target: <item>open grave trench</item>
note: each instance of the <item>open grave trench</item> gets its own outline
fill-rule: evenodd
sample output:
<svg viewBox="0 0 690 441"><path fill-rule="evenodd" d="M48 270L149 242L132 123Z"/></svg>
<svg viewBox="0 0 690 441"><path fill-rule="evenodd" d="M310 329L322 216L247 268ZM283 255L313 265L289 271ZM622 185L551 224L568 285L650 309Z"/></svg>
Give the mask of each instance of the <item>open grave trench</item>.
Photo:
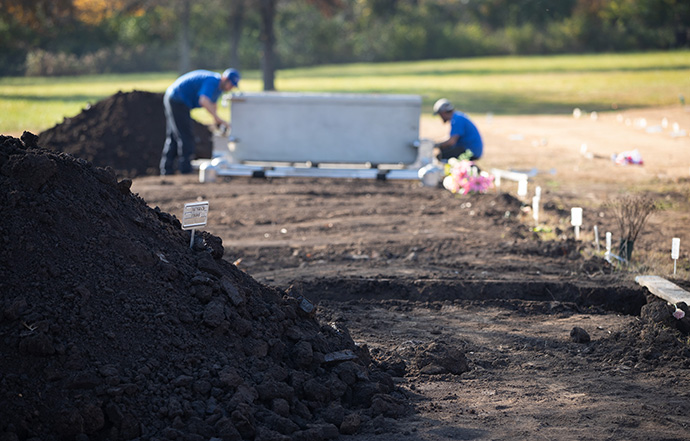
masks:
<svg viewBox="0 0 690 441"><path fill-rule="evenodd" d="M592 284L585 286L575 283L542 282L538 281L466 281L430 280L424 279L409 281L382 278L370 279L350 279L323 279L293 282L286 291L312 299L317 302L324 300L332 302L369 301L383 301L387 300L416 303L428 303L489 301L523 300L534 304L541 303L548 305L541 310L547 310L558 304L566 303L577 309L639 316L641 309L647 302L646 288L631 286L599 286Z"/></svg>

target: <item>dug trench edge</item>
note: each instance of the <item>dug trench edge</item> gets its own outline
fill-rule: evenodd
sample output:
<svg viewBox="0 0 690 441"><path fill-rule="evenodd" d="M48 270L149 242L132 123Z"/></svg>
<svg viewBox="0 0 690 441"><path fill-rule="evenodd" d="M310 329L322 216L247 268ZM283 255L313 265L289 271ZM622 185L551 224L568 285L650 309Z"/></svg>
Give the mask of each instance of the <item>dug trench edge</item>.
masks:
<svg viewBox="0 0 690 441"><path fill-rule="evenodd" d="M316 302L323 300L343 302L362 300L398 300L420 302L500 300L518 300L548 302L569 302L583 308L593 307L628 315L639 315L642 307L647 303L648 290L634 284L620 284L608 286L600 286L570 282L510 281L474 281L426 280L420 279L412 281L407 280L363 278L317 278L319 279L293 281L286 291L291 295L302 296Z"/></svg>

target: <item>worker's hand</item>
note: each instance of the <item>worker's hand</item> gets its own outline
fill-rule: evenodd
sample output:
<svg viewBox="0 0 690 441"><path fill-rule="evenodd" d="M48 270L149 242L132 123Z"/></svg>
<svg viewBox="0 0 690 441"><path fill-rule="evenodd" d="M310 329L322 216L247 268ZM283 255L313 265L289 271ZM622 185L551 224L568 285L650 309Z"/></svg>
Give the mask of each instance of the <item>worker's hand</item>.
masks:
<svg viewBox="0 0 690 441"><path fill-rule="evenodd" d="M228 123L222 123L218 125L218 130L222 135L226 135L229 133L230 129L230 127Z"/></svg>

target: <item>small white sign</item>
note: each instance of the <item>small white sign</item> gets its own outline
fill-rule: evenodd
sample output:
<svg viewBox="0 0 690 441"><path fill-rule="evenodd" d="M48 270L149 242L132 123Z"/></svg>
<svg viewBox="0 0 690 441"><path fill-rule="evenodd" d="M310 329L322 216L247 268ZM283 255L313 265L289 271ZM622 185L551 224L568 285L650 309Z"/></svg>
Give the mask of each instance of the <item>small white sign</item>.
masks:
<svg viewBox="0 0 690 441"><path fill-rule="evenodd" d="M571 223L574 227L575 237L576 240L579 240L580 231L580 227L582 224L582 208L578 207L573 207L571 210Z"/></svg>
<svg viewBox="0 0 690 441"><path fill-rule="evenodd" d="M571 225L575 226L577 227L582 226L582 215L583 213L582 208L578 207L573 207L571 210Z"/></svg>
<svg viewBox="0 0 690 441"><path fill-rule="evenodd" d="M672 238L672 259L676 260L677 259L679 258L680 242L680 238Z"/></svg>
<svg viewBox="0 0 690 441"><path fill-rule="evenodd" d="M189 203L185 204L182 219L182 228L186 230L189 229L194 229L205 226L207 222L209 207L208 201L202 201L204 202Z"/></svg>
<svg viewBox="0 0 690 441"><path fill-rule="evenodd" d="M674 269L673 274L676 275L677 267L677 259L679 258L680 242L680 238L672 238L672 258L674 262Z"/></svg>

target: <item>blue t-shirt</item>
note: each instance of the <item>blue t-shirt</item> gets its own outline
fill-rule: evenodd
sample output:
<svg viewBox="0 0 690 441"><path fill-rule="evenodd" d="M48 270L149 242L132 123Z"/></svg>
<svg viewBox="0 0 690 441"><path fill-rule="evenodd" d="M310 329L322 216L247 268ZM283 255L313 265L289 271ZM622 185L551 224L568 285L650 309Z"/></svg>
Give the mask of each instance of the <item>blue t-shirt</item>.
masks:
<svg viewBox="0 0 690 441"><path fill-rule="evenodd" d="M481 157L483 152L483 144L482 139L478 130L476 127L465 114L459 111L455 111L450 122L451 125L450 136L459 135L456 147L461 147L463 151L468 149L472 151L473 155L477 158Z"/></svg>
<svg viewBox="0 0 690 441"><path fill-rule="evenodd" d="M212 71L202 70L195 70L181 76L169 87L167 92L172 100L184 103L190 109L200 107L199 102L199 98L203 95L209 98L212 102L216 102L222 92L220 88L221 75Z"/></svg>

